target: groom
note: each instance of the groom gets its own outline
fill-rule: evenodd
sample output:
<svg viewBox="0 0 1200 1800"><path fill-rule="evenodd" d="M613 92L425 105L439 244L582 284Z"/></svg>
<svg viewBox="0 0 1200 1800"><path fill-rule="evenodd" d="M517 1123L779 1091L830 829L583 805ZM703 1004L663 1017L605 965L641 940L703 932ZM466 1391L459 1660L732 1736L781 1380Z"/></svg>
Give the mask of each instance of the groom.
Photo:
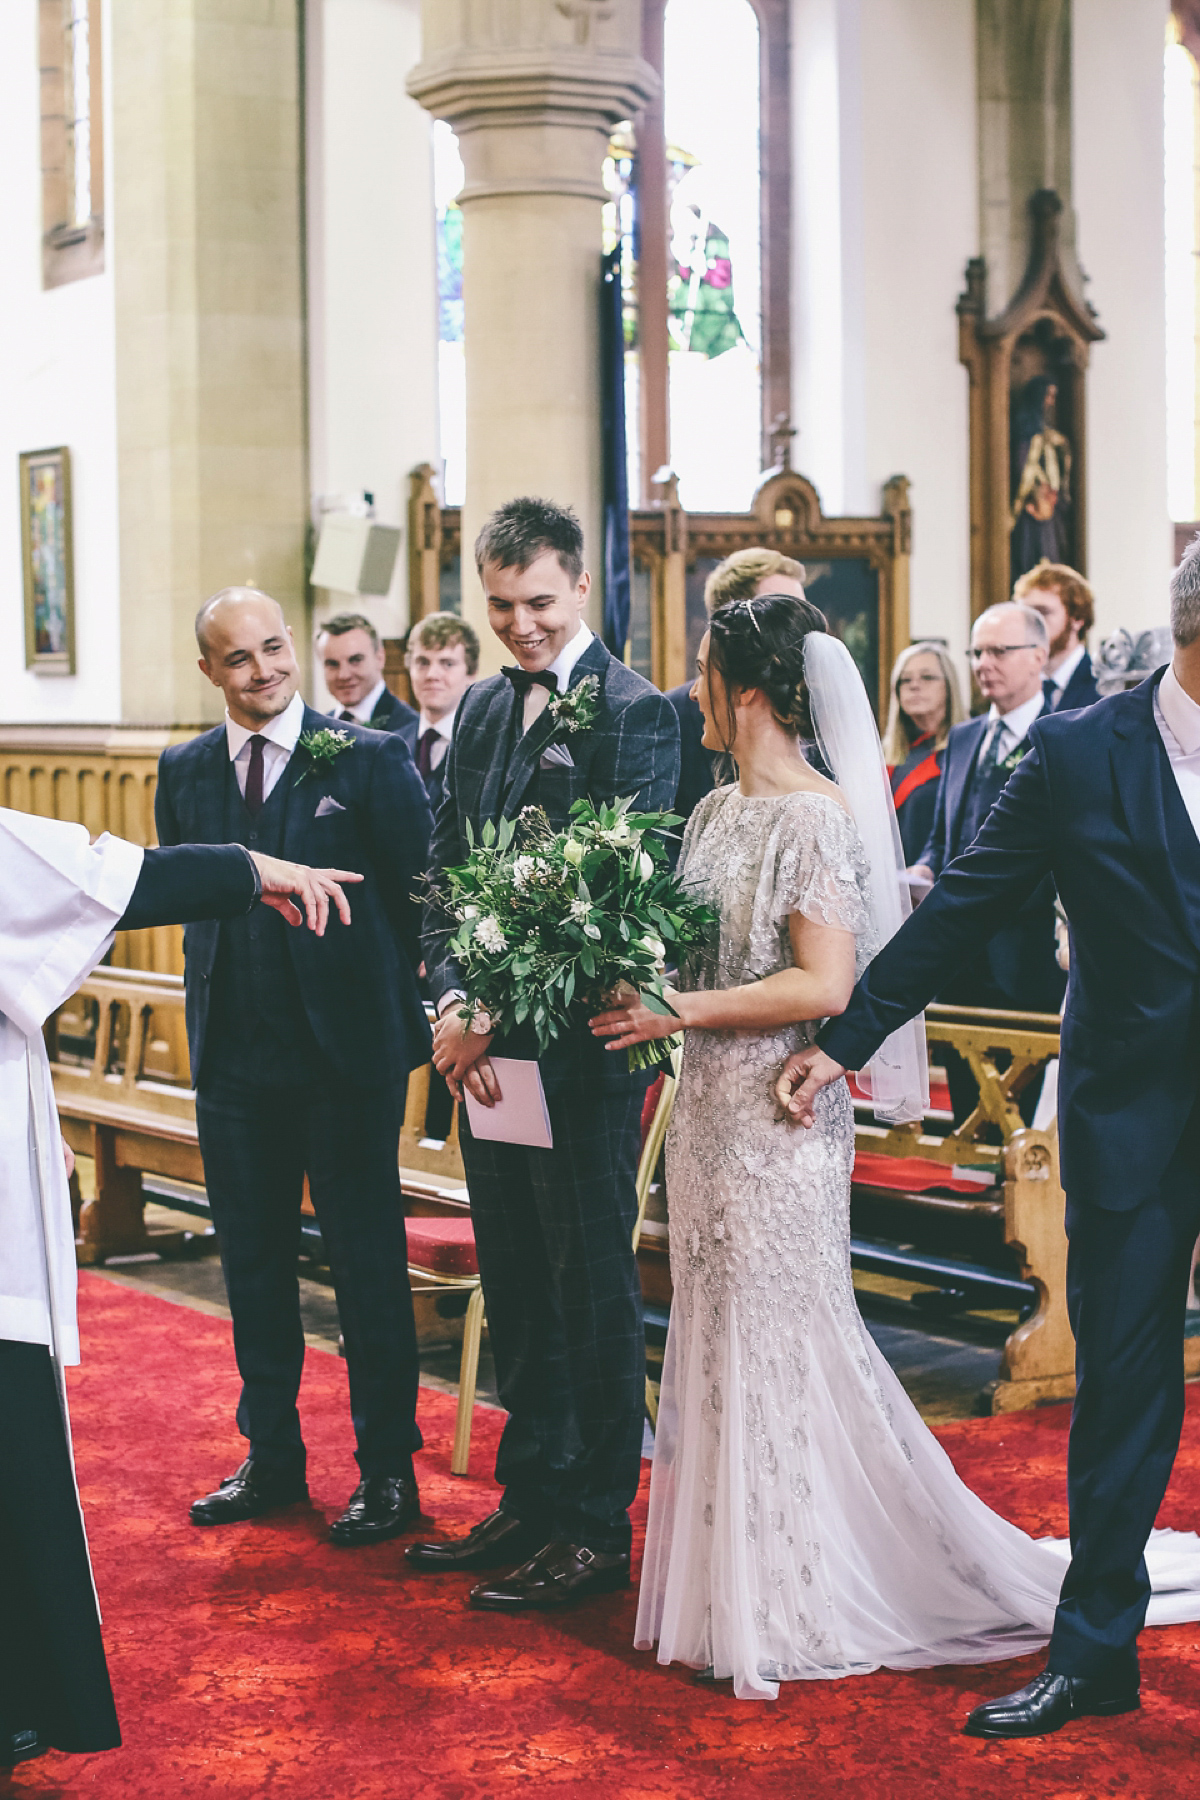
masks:
<svg viewBox="0 0 1200 1800"><path fill-rule="evenodd" d="M408 1560L419 1569L516 1570L472 1589L472 1606L503 1611L550 1608L629 1583L630 1506L638 1486L642 1442L644 1343L639 1277L632 1249L640 1116L647 1077L630 1075L581 1022L539 1059L554 1143L548 1150L475 1138L462 1108L460 1134L500 1397L509 1414L495 1469L504 1492L498 1509L460 1540L409 1546ZM667 698L610 654L582 621L589 588L580 525L573 512L538 498L508 501L486 522L474 547L491 627L516 662L466 691L445 762L445 787L431 850L431 878L464 861L484 825L538 805L561 830L575 801L635 797L640 809L669 809L679 778L679 727ZM439 1014L433 1059L456 1093L464 1087L487 1107L501 1092L487 1052L536 1059L533 1033L518 1028L494 1037L464 1028L462 976L446 946L455 922L433 905L426 912L423 942L430 990ZM572 732L556 717L555 697L594 691L594 716Z"/></svg>
<svg viewBox="0 0 1200 1800"><path fill-rule="evenodd" d="M1184 1416L1182 1341L1189 1270L1200 1221L1200 546L1197 536L1172 578L1173 663L1134 690L1110 697L1082 713L1044 717L1031 728L1031 746L970 848L947 868L928 898L867 970L844 1014L821 1030L815 1047L788 1061L777 1091L794 1118L807 1125L817 1090L867 1061L888 1034L920 1009L1051 873L1071 923L1070 981L1062 1024L1059 1093L1062 1180L1067 1195L1068 1301L1076 1343L1078 1381L1067 1460L1072 1559L1061 1590L1045 1671L1021 1691L976 1707L964 1728L974 1736L1017 1737L1053 1732L1074 1716L1128 1712L1139 1705L1137 1640L1150 1592L1143 1553L1170 1475Z"/></svg>

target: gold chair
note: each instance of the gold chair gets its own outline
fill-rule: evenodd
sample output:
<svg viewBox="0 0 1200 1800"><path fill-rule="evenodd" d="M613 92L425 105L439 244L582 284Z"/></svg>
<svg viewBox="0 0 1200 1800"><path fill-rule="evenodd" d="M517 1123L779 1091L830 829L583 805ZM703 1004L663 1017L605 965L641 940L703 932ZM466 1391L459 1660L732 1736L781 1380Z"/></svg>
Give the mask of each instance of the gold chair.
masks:
<svg viewBox="0 0 1200 1800"><path fill-rule="evenodd" d="M459 1475L467 1474L482 1331L486 1319L472 1225L469 1217L414 1217L407 1219L409 1276L414 1293L466 1292L469 1296L465 1320L451 1473ZM680 1053L674 1051L645 1134L636 1175L637 1214L632 1240L635 1253L640 1239L648 1199L669 1123L676 1093ZM657 1416L657 1396L648 1376L645 1401L653 1424Z"/></svg>

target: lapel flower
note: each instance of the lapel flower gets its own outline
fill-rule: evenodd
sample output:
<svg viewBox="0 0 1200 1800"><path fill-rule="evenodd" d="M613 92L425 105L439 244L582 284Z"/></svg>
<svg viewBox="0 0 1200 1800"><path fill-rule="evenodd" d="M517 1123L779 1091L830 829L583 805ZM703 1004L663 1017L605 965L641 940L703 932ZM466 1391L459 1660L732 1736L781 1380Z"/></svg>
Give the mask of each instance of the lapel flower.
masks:
<svg viewBox="0 0 1200 1800"><path fill-rule="evenodd" d="M1031 747L1026 740L1014 748L1001 762L999 766L1002 772L1007 775L1011 775L1028 752Z"/></svg>
<svg viewBox="0 0 1200 1800"><path fill-rule="evenodd" d="M556 730L573 733L587 730L594 724L599 704L599 676L589 675L562 694L555 695L550 701L548 709L553 718Z"/></svg>
<svg viewBox="0 0 1200 1800"><path fill-rule="evenodd" d="M309 756L311 765L298 776L296 785L303 781L315 768L327 771L332 768L338 756L353 748L354 740L347 731L329 728L303 733L298 740L299 745Z"/></svg>

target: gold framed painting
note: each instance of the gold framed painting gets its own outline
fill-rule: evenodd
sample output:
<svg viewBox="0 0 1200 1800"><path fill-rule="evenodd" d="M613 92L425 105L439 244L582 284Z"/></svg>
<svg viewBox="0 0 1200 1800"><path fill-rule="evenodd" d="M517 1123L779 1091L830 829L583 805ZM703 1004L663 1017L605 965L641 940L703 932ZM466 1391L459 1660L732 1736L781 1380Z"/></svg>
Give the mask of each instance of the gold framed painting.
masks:
<svg viewBox="0 0 1200 1800"><path fill-rule="evenodd" d="M20 454L20 496L24 589L26 666L41 674L75 674L75 648L70 450L65 446Z"/></svg>

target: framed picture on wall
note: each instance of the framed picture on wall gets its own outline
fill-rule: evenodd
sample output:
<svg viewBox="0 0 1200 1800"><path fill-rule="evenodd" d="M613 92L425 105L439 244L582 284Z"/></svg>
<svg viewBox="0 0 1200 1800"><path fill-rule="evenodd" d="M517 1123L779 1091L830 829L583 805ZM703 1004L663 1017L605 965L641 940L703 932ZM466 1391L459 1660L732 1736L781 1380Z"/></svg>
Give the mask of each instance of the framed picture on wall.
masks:
<svg viewBox="0 0 1200 1800"><path fill-rule="evenodd" d="M24 588L26 667L45 674L75 674L75 652L70 454L66 446L21 454L19 458L21 522Z"/></svg>

